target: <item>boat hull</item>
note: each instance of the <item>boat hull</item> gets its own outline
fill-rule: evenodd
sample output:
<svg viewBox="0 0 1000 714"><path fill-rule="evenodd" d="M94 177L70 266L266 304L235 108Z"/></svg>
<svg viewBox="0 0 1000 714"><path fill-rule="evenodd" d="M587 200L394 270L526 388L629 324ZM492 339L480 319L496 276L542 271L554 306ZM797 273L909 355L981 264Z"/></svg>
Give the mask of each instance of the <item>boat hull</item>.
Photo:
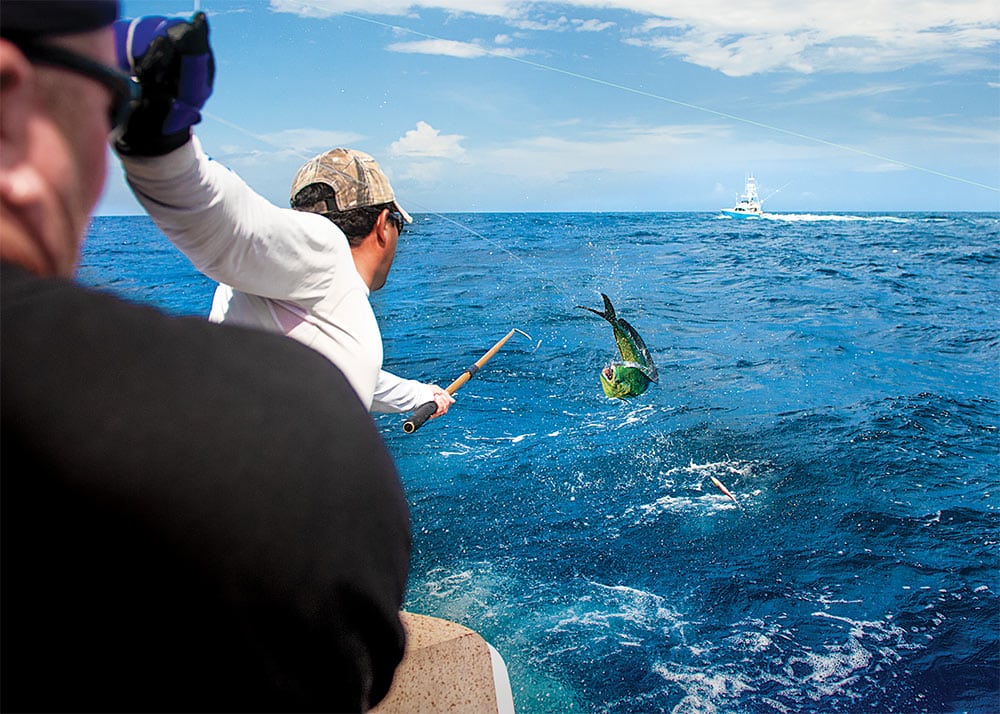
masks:
<svg viewBox="0 0 1000 714"><path fill-rule="evenodd" d="M757 219L762 217L761 213L746 212L740 211L736 211L729 209L723 209L722 214L727 217L742 219Z"/></svg>

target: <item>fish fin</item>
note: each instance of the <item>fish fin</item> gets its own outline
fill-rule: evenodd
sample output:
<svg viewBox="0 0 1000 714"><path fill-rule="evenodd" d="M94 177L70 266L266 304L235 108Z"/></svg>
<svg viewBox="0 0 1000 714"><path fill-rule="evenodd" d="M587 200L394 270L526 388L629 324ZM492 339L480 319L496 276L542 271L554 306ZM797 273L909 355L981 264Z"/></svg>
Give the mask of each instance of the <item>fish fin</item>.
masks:
<svg viewBox="0 0 1000 714"><path fill-rule="evenodd" d="M582 309L601 317L607 321L614 327L616 323L616 318L614 309L606 295L602 293L601 294L605 304L605 312L589 307L579 305L575 306L578 309Z"/></svg>
<svg viewBox="0 0 1000 714"><path fill-rule="evenodd" d="M624 318L618 318L617 322L630 338L638 349L642 358L646 364L641 367L642 370L651 381L658 383L658 372L650 353L644 341L637 331Z"/></svg>
<svg viewBox="0 0 1000 714"><path fill-rule="evenodd" d="M651 382L658 383L656 372L655 368L650 370L649 366L633 361L624 361L616 363L619 365L636 369L645 375Z"/></svg>
<svg viewBox="0 0 1000 714"><path fill-rule="evenodd" d="M588 311L593 313L603 318L607 319L607 316L603 313L593 308L577 305L576 308Z"/></svg>
<svg viewBox="0 0 1000 714"><path fill-rule="evenodd" d="M604 317L613 323L617 320L616 312L610 300L606 294L601 293L604 302L605 310Z"/></svg>

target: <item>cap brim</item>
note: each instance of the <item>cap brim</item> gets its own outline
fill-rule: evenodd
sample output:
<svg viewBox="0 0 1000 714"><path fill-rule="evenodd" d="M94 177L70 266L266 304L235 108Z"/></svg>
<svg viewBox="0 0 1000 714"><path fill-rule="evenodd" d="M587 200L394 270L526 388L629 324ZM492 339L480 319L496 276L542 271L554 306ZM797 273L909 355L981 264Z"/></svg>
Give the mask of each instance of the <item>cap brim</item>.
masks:
<svg viewBox="0 0 1000 714"><path fill-rule="evenodd" d="M393 202L396 209L402 216L405 222L405 223L409 224L413 222L412 217L399 205L398 201L393 200Z"/></svg>

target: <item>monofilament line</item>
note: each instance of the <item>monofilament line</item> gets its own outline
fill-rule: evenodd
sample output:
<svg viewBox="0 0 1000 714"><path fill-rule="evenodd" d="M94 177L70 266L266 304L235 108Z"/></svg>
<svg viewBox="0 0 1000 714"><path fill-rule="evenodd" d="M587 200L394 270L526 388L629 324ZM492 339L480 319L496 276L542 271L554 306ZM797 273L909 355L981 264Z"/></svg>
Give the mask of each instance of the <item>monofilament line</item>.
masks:
<svg viewBox="0 0 1000 714"><path fill-rule="evenodd" d="M461 230L478 238L514 260L526 270L537 276L540 282L550 286L558 293L569 299L565 292L555 283L546 277L543 273L499 242L490 238L479 231L446 215L435 211L414 201L407 201L407 205L415 207L448 223ZM211 112L203 110L202 115L219 123L253 138L262 143L292 154L306 160L313 158L312 156L250 130ZM338 171L345 178L352 181L358 181L355 178Z"/></svg>
<svg viewBox="0 0 1000 714"><path fill-rule="evenodd" d="M859 155L991 191L1000 193L1000 187L993 186L907 162L884 155L824 139L726 112L709 108L633 87L541 63L486 48L479 48L487 55L606 87L726 119ZM451 42L452 40L402 26L348 13L338 13L343 17L433 40ZM303 6L313 6L306 2L302 2Z"/></svg>

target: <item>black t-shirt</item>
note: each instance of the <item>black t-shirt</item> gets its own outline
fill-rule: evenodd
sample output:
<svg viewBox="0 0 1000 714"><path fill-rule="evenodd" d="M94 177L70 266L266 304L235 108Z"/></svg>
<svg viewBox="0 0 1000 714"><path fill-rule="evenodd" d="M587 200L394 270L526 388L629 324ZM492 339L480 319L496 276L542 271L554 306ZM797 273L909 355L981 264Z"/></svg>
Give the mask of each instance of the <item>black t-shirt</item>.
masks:
<svg viewBox="0 0 1000 714"><path fill-rule="evenodd" d="M404 634L398 619L408 570L410 542L407 506L393 463L371 419L340 372L321 355L284 337L165 315L59 279L42 279L4 262L0 276L0 509L0 657L2 710L257 711L357 711L384 696L403 651Z"/></svg>

